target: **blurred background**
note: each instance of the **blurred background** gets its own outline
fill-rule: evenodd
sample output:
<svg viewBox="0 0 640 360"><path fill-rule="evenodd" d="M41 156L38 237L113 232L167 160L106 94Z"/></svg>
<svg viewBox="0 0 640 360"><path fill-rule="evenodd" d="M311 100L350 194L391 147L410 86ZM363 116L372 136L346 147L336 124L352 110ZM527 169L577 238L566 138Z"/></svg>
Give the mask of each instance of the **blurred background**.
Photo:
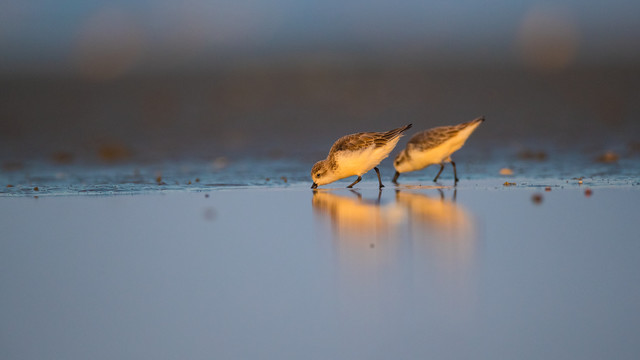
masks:
<svg viewBox="0 0 640 360"><path fill-rule="evenodd" d="M573 147L637 152L640 129L640 2L629 0L596 1L592 0L543 2L531 0L508 1L362 0L347 1L239 0L206 0L156 1L148 0L3 0L0 4L0 149L4 162L38 158L62 162L138 159L147 160L188 157L295 156L323 157L333 140L351 132L385 130L412 122L416 130L468 121L483 114L488 120L469 142L479 149L501 146Z"/></svg>

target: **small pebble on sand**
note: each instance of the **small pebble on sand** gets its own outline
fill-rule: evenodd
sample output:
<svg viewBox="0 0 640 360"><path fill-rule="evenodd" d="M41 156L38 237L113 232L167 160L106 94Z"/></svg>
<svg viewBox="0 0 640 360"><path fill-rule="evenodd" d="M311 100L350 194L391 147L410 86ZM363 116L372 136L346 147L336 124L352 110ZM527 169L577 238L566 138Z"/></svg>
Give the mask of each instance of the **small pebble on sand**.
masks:
<svg viewBox="0 0 640 360"><path fill-rule="evenodd" d="M517 155L519 159L525 160L544 161L547 159L548 155L543 151L524 150L520 152Z"/></svg>
<svg viewBox="0 0 640 360"><path fill-rule="evenodd" d="M131 152L129 148L122 144L115 144L106 144L101 146L98 150L98 154L100 158L104 161L108 162L112 162L125 160L131 157Z"/></svg>
<svg viewBox="0 0 640 360"><path fill-rule="evenodd" d="M532 202L537 205L538 204L542 203L543 198L542 194L538 193L536 193L532 195Z"/></svg>
<svg viewBox="0 0 640 360"><path fill-rule="evenodd" d="M592 194L593 193L591 189L587 188L584 193L586 197L590 197Z"/></svg>
<svg viewBox="0 0 640 360"><path fill-rule="evenodd" d="M501 168L499 172L500 175L508 176L513 175L513 170L512 170L509 168Z"/></svg>
<svg viewBox="0 0 640 360"><path fill-rule="evenodd" d="M604 153L596 158L597 163L598 162L605 163L613 163L618 161L619 159L619 155L613 151L609 150Z"/></svg>

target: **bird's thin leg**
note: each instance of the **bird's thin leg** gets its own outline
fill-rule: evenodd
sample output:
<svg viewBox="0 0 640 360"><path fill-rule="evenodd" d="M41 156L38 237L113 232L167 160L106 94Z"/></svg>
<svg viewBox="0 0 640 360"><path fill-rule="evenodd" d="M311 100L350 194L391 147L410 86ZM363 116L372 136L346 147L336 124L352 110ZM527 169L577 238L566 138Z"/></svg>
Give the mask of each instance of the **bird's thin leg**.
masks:
<svg viewBox="0 0 640 360"><path fill-rule="evenodd" d="M453 196L452 200L454 201L452 202L456 202L457 194L457 190L458 189L454 188Z"/></svg>
<svg viewBox="0 0 640 360"><path fill-rule="evenodd" d="M453 167L454 173L455 184L456 183L459 181L459 180L457 176L456 165L454 161L450 161Z"/></svg>
<svg viewBox="0 0 640 360"><path fill-rule="evenodd" d="M395 185L399 185L398 184L397 180L400 175L401 174L397 171L396 171L392 181Z"/></svg>
<svg viewBox="0 0 640 360"><path fill-rule="evenodd" d="M440 165L441 167L439 171L433 181L434 182L436 182L438 178L442 172L444 168L444 164L442 162Z"/></svg>
<svg viewBox="0 0 640 360"><path fill-rule="evenodd" d="M379 182L379 188L383 188L384 186L381 181L381 178L379 170L377 167L374 167L374 169L377 174L377 175Z"/></svg>
<svg viewBox="0 0 640 360"><path fill-rule="evenodd" d="M376 205L380 205L381 201L381 197L382 191L383 190L379 189L378 197L377 198Z"/></svg>
<svg viewBox="0 0 640 360"><path fill-rule="evenodd" d="M362 178L363 177L359 176L358 177L353 183L348 186L347 187L347 188L351 188L356 184L362 180Z"/></svg>

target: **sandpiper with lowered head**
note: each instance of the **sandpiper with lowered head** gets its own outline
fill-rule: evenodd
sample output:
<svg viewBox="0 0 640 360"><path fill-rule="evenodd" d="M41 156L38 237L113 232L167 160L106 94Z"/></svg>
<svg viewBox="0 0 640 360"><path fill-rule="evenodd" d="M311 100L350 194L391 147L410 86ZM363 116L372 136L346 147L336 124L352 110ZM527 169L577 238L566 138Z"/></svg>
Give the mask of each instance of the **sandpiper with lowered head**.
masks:
<svg viewBox="0 0 640 360"><path fill-rule="evenodd" d="M348 135L342 137L335 142L331 148L327 158L316 163L312 168L311 175L313 182L312 189L316 188L320 185L328 184L340 179L352 176L357 176L357 179L347 187L351 188L360 181L363 180L361 176L372 169L376 171L379 182L379 188L385 187L381 181L379 169L376 167L382 160L386 158L396 145L403 132L413 126L410 124L405 126L385 132L365 132Z"/></svg>
<svg viewBox="0 0 640 360"><path fill-rule="evenodd" d="M480 117L468 122L451 126L442 126L423 131L413 136L407 144L406 148L397 155L394 161L394 165L396 172L392 181L396 185L398 184L397 180L401 173L415 171L423 169L430 165L439 164L440 169L433 181L436 182L443 170L445 162L449 162L453 165L455 184L459 181L457 174L455 162L451 159L451 155L462 147L467 139L480 124L484 121L484 117Z"/></svg>

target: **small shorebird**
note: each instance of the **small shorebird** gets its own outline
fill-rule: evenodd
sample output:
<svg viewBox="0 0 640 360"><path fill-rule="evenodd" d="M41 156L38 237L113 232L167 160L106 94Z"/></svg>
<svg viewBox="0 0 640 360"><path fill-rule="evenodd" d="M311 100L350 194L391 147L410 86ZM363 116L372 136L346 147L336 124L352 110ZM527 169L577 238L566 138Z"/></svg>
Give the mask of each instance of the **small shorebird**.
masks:
<svg viewBox="0 0 640 360"><path fill-rule="evenodd" d="M469 122L451 126L445 126L433 128L419 133L413 136L409 141L405 149L397 155L394 161L394 165L396 172L392 181L394 184L398 184L397 180L401 173L420 170L430 165L436 164L440 164L440 169L433 181L436 182L443 170L445 162L449 162L453 165L455 184L460 180L457 177L456 165L450 156L464 145L465 141L478 126L484 121L484 117L480 117Z"/></svg>
<svg viewBox="0 0 640 360"><path fill-rule="evenodd" d="M342 137L335 142L331 148L327 158L316 163L312 168L311 175L313 182L312 189L316 188L320 185L328 184L340 179L356 175L358 176L356 180L347 187L351 188L363 178L360 176L374 168L378 177L380 189L384 186L381 181L379 170L376 166L389 155L396 145L403 132L413 126L410 124L405 126L385 132L366 132L353 134Z"/></svg>

